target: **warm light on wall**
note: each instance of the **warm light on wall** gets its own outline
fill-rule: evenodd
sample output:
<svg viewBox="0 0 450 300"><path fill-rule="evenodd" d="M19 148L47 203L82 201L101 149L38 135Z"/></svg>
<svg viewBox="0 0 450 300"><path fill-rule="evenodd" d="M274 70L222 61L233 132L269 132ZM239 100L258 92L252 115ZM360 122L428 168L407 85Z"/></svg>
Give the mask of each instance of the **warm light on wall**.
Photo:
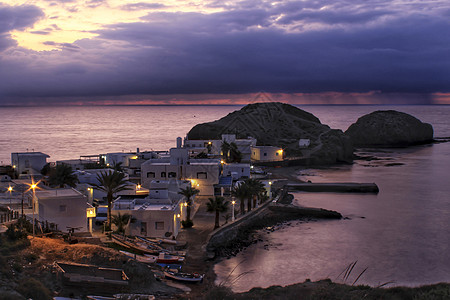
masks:
<svg viewBox="0 0 450 300"><path fill-rule="evenodd" d="M8 189L9 192L12 192L13 191L13 187L9 186Z"/></svg>
<svg viewBox="0 0 450 300"><path fill-rule="evenodd" d="M87 208L86 211L87 218L92 218L96 217L96 212L94 207L90 208Z"/></svg>

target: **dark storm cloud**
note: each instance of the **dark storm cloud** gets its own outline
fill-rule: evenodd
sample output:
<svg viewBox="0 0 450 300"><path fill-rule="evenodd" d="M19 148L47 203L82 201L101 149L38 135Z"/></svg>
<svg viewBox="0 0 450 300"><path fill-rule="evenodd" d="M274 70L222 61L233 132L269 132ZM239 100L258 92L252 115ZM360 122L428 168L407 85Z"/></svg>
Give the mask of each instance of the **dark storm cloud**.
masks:
<svg viewBox="0 0 450 300"><path fill-rule="evenodd" d="M450 92L450 28L446 10L406 12L400 9L389 9L388 2L377 1L379 5L372 12L366 2L359 2L359 6L350 5L346 8L340 3L332 9L318 10L326 5L327 1L294 2L272 6L256 1L254 7L248 1L235 6L232 10L210 14L154 12L143 17L141 22L110 25L96 32L97 38L80 40L73 44L57 44L51 41L46 44L58 46L61 50L42 53L9 50L10 60L0 60L0 88L4 96L34 96L51 97L74 96L105 96L157 94L245 93L261 91L287 93L310 93L331 91L340 92L361 92L374 91L404 93ZM13 71L7 74L1 71L13 66ZM27 57L19 61L12 58Z"/></svg>
<svg viewBox="0 0 450 300"><path fill-rule="evenodd" d="M23 30L31 26L44 15L42 10L35 6L30 5L12 6L7 6L1 3L0 4L0 33L8 32L14 30Z"/></svg>
<svg viewBox="0 0 450 300"><path fill-rule="evenodd" d="M0 3L0 52L8 48L16 45L16 42L10 36L9 32L15 30L23 30L31 26L42 17L44 16L43 12L38 7L30 5L13 6L7 6Z"/></svg>

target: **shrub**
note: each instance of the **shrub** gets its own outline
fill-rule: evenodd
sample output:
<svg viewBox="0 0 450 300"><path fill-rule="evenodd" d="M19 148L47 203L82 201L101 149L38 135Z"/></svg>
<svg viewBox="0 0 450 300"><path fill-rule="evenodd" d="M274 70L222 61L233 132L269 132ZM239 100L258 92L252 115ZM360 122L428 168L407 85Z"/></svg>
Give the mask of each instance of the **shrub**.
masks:
<svg viewBox="0 0 450 300"><path fill-rule="evenodd" d="M184 229L185 228L190 228L194 225L192 220L182 220L181 223Z"/></svg>
<svg viewBox="0 0 450 300"><path fill-rule="evenodd" d="M52 299L51 293L49 289L48 289L39 281L33 278L27 277L22 280L20 285L17 287L16 291L23 295L24 297L33 299L34 300L43 300Z"/></svg>

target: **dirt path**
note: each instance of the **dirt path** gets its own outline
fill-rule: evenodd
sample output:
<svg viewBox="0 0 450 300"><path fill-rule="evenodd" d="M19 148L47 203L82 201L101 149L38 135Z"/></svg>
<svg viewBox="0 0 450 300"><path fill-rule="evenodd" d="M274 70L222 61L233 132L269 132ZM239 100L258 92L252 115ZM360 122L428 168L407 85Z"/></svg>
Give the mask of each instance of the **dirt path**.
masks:
<svg viewBox="0 0 450 300"><path fill-rule="evenodd" d="M193 217L194 227L187 229L183 229L178 235L177 240L183 241L187 241L187 250L188 254L186 258L185 264L183 267L183 271L190 272L196 272L201 274L205 274L204 282L197 285L189 285L192 291L189 295L189 298L194 299L198 299L209 286L214 283L215 275L213 268L215 263L207 260L203 247L206 243L208 236L214 229L215 213L208 213L206 205L209 197L198 196L196 199L197 204L194 210L196 211Z"/></svg>

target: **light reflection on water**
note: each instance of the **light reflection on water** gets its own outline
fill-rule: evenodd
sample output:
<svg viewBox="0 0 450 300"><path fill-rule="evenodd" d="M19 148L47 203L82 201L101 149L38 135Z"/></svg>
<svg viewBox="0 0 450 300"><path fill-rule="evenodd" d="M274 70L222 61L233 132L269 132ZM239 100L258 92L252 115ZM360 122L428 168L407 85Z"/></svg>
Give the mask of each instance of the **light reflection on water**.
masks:
<svg viewBox="0 0 450 300"><path fill-rule="evenodd" d="M450 200L446 166L450 165L450 143L438 145L389 150L382 154L386 161L359 161L352 166L344 166L318 170L304 170L299 173L311 175L301 177L316 182L376 182L380 189L379 195L361 194L307 193L295 192L296 203L304 206L319 207L338 211L350 219L337 221L322 221L291 225L266 235L266 241L253 245L236 257L224 260L215 266L218 284L236 264L243 261L234 274L249 270L255 271L243 277L232 286L234 291L245 291L257 286L286 285L301 282L308 278L314 280L328 278L343 283L342 278L336 278L352 261L358 261L347 282L351 284L364 269L368 267L357 283L375 286L392 280L397 285L413 286L450 280L450 252L448 248L450 244ZM391 166L384 165L393 161L403 164ZM269 245L268 250L264 250L264 245Z"/></svg>

